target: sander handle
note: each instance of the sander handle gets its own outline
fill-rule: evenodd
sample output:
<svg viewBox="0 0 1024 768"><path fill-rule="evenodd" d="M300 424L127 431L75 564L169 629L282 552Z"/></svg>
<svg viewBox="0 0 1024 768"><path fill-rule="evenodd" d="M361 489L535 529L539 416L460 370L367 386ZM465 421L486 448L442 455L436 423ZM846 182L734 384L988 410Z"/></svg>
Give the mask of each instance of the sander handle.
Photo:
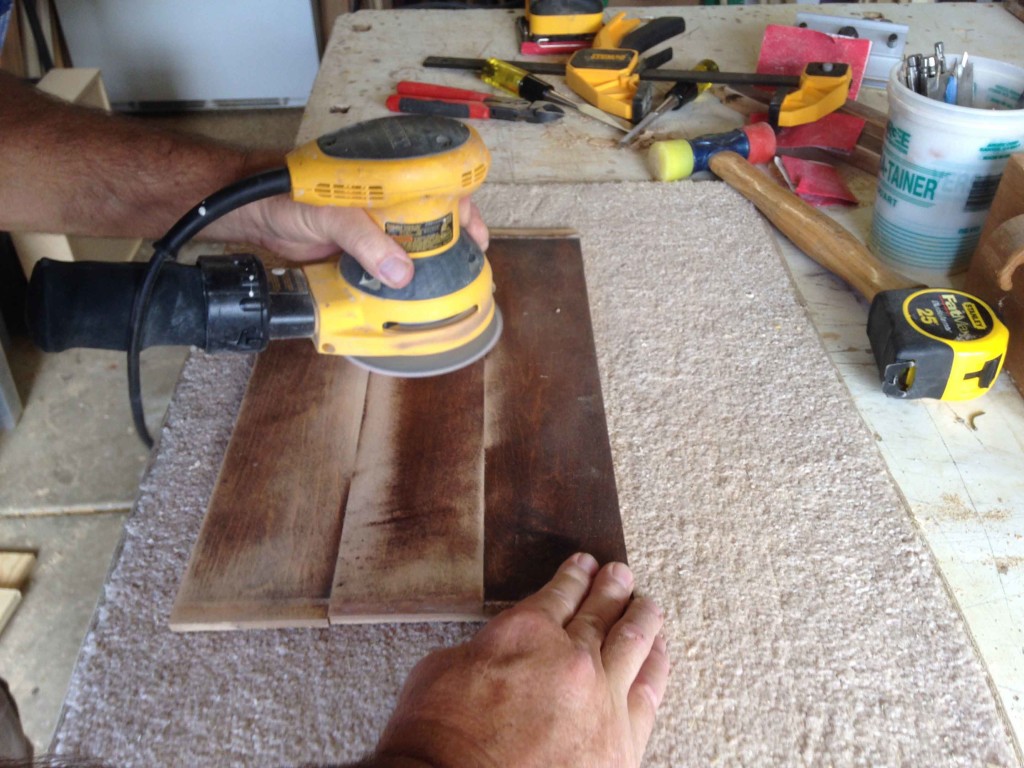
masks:
<svg viewBox="0 0 1024 768"><path fill-rule="evenodd" d="M261 261L250 253L225 256L202 256L194 267L173 262L163 264L146 316L141 347L191 345L212 352L228 351L246 353L262 351L271 338L303 338L311 336L315 326L314 309L304 279L291 277L300 284L290 291L273 289ZM33 268L26 299L26 317L32 342L44 352L58 352L73 348L88 348L127 351L130 343L132 305L148 270L146 263L67 262L42 259Z"/></svg>
<svg viewBox="0 0 1024 768"><path fill-rule="evenodd" d="M126 351L129 345L131 308L137 291L142 283L148 266L144 263L66 262L44 258L35 264L29 283L26 301L26 318L31 340L43 352L60 352L74 348L87 348ZM173 263L164 265L146 322L143 338L143 347L169 345L203 345L205 341L205 306L200 272L193 267Z"/></svg>
<svg viewBox="0 0 1024 768"><path fill-rule="evenodd" d="M918 287L919 283L891 269L874 256L859 240L837 222L776 183L735 152L723 151L712 156L708 162L709 169L754 204L761 213L809 257L848 283L870 303L878 293L887 290Z"/></svg>

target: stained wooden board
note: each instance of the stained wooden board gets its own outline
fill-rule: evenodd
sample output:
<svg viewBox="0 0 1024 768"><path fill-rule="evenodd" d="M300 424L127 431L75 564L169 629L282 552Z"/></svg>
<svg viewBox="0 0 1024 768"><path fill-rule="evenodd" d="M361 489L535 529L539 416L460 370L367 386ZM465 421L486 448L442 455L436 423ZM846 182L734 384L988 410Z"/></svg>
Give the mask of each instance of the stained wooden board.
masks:
<svg viewBox="0 0 1024 768"><path fill-rule="evenodd" d="M483 376L484 362L446 375L422 379L400 379L372 376L368 387L365 416L339 551L329 614L331 622L421 620L425 614L436 620L480 618L483 604Z"/></svg>
<svg viewBox="0 0 1024 768"><path fill-rule="evenodd" d="M545 583L560 562L577 550L587 550L600 561L625 560L626 556L579 240L562 238L513 241L490 258L505 322L503 338L487 358L485 369L486 424L485 429L485 595L489 603L522 599Z"/></svg>
<svg viewBox="0 0 1024 768"><path fill-rule="evenodd" d="M317 355L308 342L274 343L258 360L170 624L177 630L316 625L371 621L473 619L537 589L570 552L586 549L602 560L626 559L578 239L496 238L488 251L506 324L502 338L485 361L450 375L421 380L398 380L363 374L340 358Z"/></svg>
<svg viewBox="0 0 1024 768"><path fill-rule="evenodd" d="M258 357L205 519L171 616L171 627L176 630L279 626L327 625L326 612L363 408L367 374L343 358L318 355L308 341L274 342Z"/></svg>

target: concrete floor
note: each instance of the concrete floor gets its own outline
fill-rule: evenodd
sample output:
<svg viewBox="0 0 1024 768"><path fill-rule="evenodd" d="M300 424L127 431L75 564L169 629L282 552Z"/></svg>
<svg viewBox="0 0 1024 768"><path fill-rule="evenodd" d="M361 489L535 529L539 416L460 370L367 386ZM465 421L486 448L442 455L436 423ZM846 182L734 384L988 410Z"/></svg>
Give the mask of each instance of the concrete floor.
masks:
<svg viewBox="0 0 1024 768"><path fill-rule="evenodd" d="M70 675L121 536L123 524L132 507L149 454L135 434L128 404L124 354L93 350L72 350L51 356L39 352L23 337L14 336L8 358L25 411L14 430L0 434L0 549L37 551L38 560L19 606L0 638L0 675L7 679L21 710L25 729L39 753L47 750L57 722ZM291 147L301 119L300 109L179 114L144 118L174 129L193 132L252 147ZM142 380L148 423L154 431L161 421L188 350L167 348L144 351ZM217 253L217 245L203 244L202 252Z"/></svg>

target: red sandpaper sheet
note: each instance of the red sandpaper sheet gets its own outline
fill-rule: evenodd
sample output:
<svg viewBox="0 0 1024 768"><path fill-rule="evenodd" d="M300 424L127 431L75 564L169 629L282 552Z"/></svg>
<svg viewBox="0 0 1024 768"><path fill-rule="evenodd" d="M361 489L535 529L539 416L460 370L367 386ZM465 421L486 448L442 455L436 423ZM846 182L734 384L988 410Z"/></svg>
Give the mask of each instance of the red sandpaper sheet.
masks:
<svg viewBox="0 0 1024 768"><path fill-rule="evenodd" d="M832 35L804 28L779 25L768 25L763 38L756 72L768 74L799 75L809 62L842 62L851 66L850 99L855 99L862 82L871 47L871 40Z"/></svg>
<svg viewBox="0 0 1024 768"><path fill-rule="evenodd" d="M857 199L848 188L834 167L828 164L805 160L787 156L780 156L781 161L794 192L812 205L853 205L857 203Z"/></svg>
<svg viewBox="0 0 1024 768"><path fill-rule="evenodd" d="M797 126L782 128L776 136L777 146L789 148L802 147L815 147L840 151L848 153L853 151L865 124L864 119L845 113L833 112L811 123Z"/></svg>

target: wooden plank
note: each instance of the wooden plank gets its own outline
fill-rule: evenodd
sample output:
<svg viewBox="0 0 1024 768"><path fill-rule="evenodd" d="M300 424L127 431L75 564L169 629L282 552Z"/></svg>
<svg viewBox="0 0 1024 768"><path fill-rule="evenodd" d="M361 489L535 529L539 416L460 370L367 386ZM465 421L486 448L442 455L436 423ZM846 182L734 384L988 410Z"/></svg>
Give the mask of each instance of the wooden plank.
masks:
<svg viewBox="0 0 1024 768"><path fill-rule="evenodd" d="M322 55L330 38L336 20L339 15L352 12L352 0L318 0L315 9L314 18L317 24L317 36L320 55Z"/></svg>
<svg viewBox="0 0 1024 768"><path fill-rule="evenodd" d="M273 343L257 360L211 502L171 617L171 627L176 630L221 628L225 621L236 626L281 626L292 620L297 625L327 625L327 607L364 401L367 374L343 358L318 355L308 340Z"/></svg>
<svg viewBox="0 0 1024 768"><path fill-rule="evenodd" d="M21 592L17 589L5 588L0 588L0 633L1 633L13 615L22 598Z"/></svg>
<svg viewBox="0 0 1024 768"><path fill-rule="evenodd" d="M338 358L318 357L307 342L276 343L258 360L213 498L172 616L172 629L225 629L381 621L478 619L500 604L523 597L546 581L560 561L577 549L589 551L602 561L626 559L578 239L494 238L489 253L506 325L502 338L486 360L446 376L414 380L363 375L358 397L341 372L358 370Z"/></svg>
<svg viewBox="0 0 1024 768"><path fill-rule="evenodd" d="M441 377L405 380L372 375L368 387L364 420L339 551L330 608L331 623L376 621L473 619L483 616L483 362Z"/></svg>
<svg viewBox="0 0 1024 768"><path fill-rule="evenodd" d="M17 551L2 551L0 555L0 588L21 589L27 581L36 560L36 556L33 552Z"/></svg>
<svg viewBox="0 0 1024 768"><path fill-rule="evenodd" d="M498 301L505 318L503 338L487 358L485 368L485 598L489 603L518 600L542 586L564 558L579 550L590 551L599 561L626 560L626 555L579 242L573 239L495 241L488 254L495 276Z"/></svg>
<svg viewBox="0 0 1024 768"><path fill-rule="evenodd" d="M15 0L9 17L6 38L0 47L0 69L23 78L26 74L24 49L21 38L21 25L20 16L22 12L20 6L21 0Z"/></svg>

